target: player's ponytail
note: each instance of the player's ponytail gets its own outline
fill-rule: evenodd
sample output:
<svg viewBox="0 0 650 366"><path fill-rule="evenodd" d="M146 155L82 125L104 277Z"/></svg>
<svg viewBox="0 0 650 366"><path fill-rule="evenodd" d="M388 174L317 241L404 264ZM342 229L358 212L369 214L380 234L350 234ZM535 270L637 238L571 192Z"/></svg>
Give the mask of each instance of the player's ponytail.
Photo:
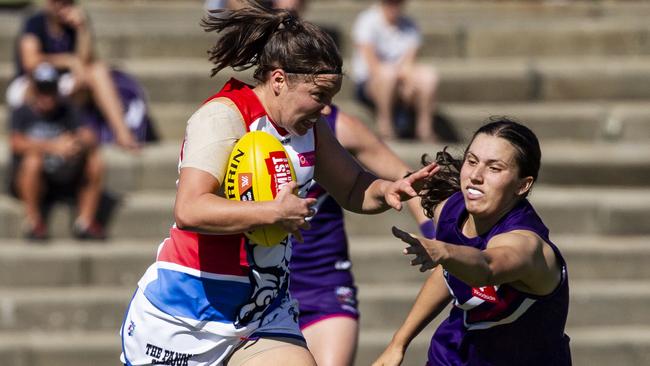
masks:
<svg viewBox="0 0 650 366"><path fill-rule="evenodd" d="M254 74L255 78L265 82L267 72L277 68L282 68L288 73L316 75L314 74L341 74L342 59L332 38L315 25L298 19L292 12L281 9L273 9L266 6L259 0L244 0L245 6L237 10L213 10L201 21L205 32L216 32L221 36L208 52L210 61L214 64L212 76L228 66L238 71L257 66Z"/></svg>
<svg viewBox="0 0 650 366"><path fill-rule="evenodd" d="M447 150L446 146L442 151L438 152L434 160L441 169L433 176L425 181L420 194L421 198L421 205L426 216L432 218L436 206L456 192L460 190L460 169L462 165L462 160L454 158ZM423 166L427 166L432 162L429 156L425 154L421 159Z"/></svg>

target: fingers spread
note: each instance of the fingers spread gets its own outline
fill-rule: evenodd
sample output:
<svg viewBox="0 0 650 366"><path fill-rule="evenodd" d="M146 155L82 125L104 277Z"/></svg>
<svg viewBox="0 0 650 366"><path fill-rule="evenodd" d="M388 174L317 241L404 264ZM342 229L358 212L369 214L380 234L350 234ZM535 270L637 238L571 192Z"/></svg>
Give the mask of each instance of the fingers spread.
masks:
<svg viewBox="0 0 650 366"><path fill-rule="evenodd" d="M394 236L408 244L414 246L420 247L422 245L421 244L418 239L414 237L410 234L394 226L392 228L392 232Z"/></svg>

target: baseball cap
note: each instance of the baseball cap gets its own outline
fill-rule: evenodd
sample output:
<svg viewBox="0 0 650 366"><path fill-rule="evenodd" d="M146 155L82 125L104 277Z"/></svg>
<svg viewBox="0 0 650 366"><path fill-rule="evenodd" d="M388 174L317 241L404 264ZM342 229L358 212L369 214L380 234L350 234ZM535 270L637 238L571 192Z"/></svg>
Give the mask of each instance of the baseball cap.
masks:
<svg viewBox="0 0 650 366"><path fill-rule="evenodd" d="M48 93L56 93L58 90L59 73L54 66L48 63L41 63L36 67L32 73L32 77L34 81L37 90L41 92Z"/></svg>

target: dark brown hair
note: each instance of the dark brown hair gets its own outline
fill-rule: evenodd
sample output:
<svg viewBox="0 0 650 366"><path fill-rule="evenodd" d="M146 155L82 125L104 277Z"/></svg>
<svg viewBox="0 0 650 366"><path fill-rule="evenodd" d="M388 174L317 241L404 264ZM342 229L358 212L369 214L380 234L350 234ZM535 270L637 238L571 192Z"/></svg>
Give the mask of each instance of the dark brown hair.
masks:
<svg viewBox="0 0 650 366"><path fill-rule="evenodd" d="M533 176L533 183L537 180L541 162L541 150L537 137L529 128L506 117L500 116L493 116L488 119L488 123L482 126L475 132L465 150L463 159L455 158L444 149L436 154L435 162L440 166L440 171L430 179L425 182L420 194L422 198L422 206L426 215L432 218L435 207L454 193L460 190L460 170L468 150L475 138L481 133L505 139L513 146L516 152L515 158L519 171L519 178ZM428 165L431 161L427 155L422 156L422 165ZM523 197L528 196L529 190Z"/></svg>
<svg viewBox="0 0 650 366"><path fill-rule="evenodd" d="M202 26L206 32L217 32L220 37L212 48L208 51L209 60L213 62L212 76L228 66L238 71L257 66L253 76L260 81L266 81L267 72L280 67L288 73L313 75L322 74L342 74L342 59L334 42L329 35L313 24L299 19L291 11L270 8L259 0L242 0L246 6L237 10L213 10L202 19Z"/></svg>

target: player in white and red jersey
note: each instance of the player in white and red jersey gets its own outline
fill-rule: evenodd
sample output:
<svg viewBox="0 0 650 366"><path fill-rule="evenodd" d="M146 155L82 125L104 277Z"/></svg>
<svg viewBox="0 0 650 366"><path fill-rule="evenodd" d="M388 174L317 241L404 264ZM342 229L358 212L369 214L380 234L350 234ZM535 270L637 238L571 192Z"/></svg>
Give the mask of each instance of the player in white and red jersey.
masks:
<svg viewBox="0 0 650 366"><path fill-rule="evenodd" d="M247 240L243 233L270 224L279 225L301 240L299 229L309 227L304 219L313 213L314 198L303 198L309 182L314 178L346 209L361 213L377 213L392 208L401 209L401 202L416 195L413 186L436 172L433 164L395 182L379 179L363 170L339 144L321 117L341 86L341 58L331 38L314 25L298 20L287 11L268 9L256 1L249 1L247 7L222 14L210 14L204 20L205 30L219 32L219 39L210 53L214 74L225 67L244 68L256 66L255 76L259 83L253 87L233 79L199 108L189 120L179 162L179 176L174 212L175 224L159 248L157 258L142 277L125 317L121 332L123 345L122 362L131 365L315 365L315 361L307 349L298 325L297 308L288 293L289 263L292 248L289 238L272 247L258 246ZM288 183L273 201L231 201L224 198L222 182L231 150L236 141L250 130L263 130L274 136L283 144L296 171L296 182ZM294 188L300 188L297 196L291 193Z"/></svg>

